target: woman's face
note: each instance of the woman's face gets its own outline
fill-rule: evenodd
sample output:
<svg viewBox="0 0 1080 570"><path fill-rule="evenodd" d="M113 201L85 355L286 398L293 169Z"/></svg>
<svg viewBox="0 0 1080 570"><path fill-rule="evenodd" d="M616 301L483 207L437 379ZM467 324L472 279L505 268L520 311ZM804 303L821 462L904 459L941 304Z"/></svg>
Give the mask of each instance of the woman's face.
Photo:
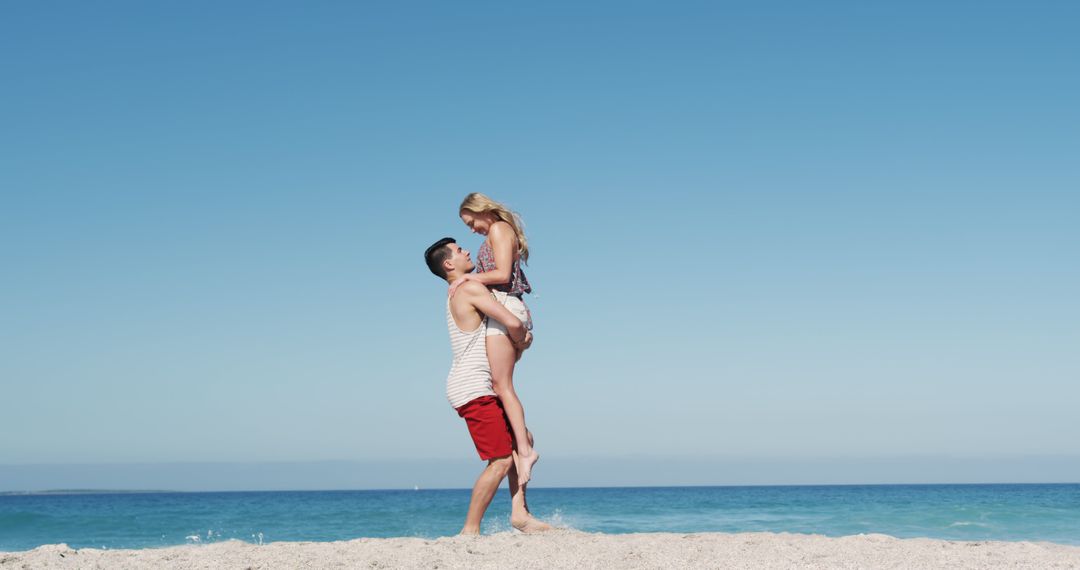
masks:
<svg viewBox="0 0 1080 570"><path fill-rule="evenodd" d="M487 235L491 226L494 221L494 217L488 213L477 213L466 210L462 210L459 215L463 222L475 233L482 235Z"/></svg>

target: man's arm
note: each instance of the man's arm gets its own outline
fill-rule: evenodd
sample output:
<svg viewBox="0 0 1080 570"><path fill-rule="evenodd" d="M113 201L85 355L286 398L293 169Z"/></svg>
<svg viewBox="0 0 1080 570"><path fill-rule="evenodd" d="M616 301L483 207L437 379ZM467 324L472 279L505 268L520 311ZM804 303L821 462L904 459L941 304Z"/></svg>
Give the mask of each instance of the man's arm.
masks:
<svg viewBox="0 0 1080 570"><path fill-rule="evenodd" d="M482 285L474 281L466 281L460 288L457 293L466 295L465 299L479 312L497 321L506 327L510 340L515 346L522 345L526 339L527 330L521 320L493 298L489 290Z"/></svg>

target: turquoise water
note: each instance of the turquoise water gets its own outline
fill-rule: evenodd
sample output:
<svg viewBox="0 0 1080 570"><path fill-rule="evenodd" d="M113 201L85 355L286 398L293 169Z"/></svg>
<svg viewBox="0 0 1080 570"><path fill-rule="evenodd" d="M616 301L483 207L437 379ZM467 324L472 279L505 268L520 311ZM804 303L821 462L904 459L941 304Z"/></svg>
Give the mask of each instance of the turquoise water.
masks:
<svg viewBox="0 0 1080 570"><path fill-rule="evenodd" d="M813 533L837 536L866 533L965 540L1035 540L1080 545L1080 484L1060 485L916 485L531 489L529 499L533 512L546 521L588 532L736 532L759 531ZM237 539L248 541L327 541L369 537L435 537L455 534L460 528L469 498L469 490L363 491L0 495L0 551L16 551L62 542L74 547L142 548ZM487 533L509 531L506 490L501 491L487 514L483 530Z"/></svg>

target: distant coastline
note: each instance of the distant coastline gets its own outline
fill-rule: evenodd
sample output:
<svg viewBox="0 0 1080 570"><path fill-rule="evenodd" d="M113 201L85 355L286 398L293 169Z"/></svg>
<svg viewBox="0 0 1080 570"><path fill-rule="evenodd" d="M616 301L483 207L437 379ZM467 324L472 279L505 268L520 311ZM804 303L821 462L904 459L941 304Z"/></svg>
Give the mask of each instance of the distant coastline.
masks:
<svg viewBox="0 0 1080 570"><path fill-rule="evenodd" d="M150 490L128 489L49 489L45 490L21 491L0 491L0 496L46 495L95 495L118 494L142 494L165 493L181 493L186 491L166 490Z"/></svg>
<svg viewBox="0 0 1080 570"><path fill-rule="evenodd" d="M972 482L864 483L760 484L688 485L557 485L537 487L549 490L622 490L689 489L748 489L821 488L912 487L988 487L1003 486L1032 487L1075 486L1080 485L1080 481L1007 482ZM171 494L197 495L202 494L264 493L375 493L408 491L443 492L469 491L468 487L415 487L401 487L361 488L325 488L307 489L303 488L259 489L211 489L189 490L165 489L57 489L35 490L0 490L0 497L7 496L90 495Z"/></svg>
<svg viewBox="0 0 1080 570"><path fill-rule="evenodd" d="M939 484L1049 483L1076 480L1080 469L1080 455L1005 455L988 457L935 455L786 457L645 455L600 457L558 456L553 453L546 461L543 479L536 484L548 487L592 487L782 485ZM369 460L244 462L82 463L46 464L0 464L0 491L49 490L82 494L87 490L166 489L179 492L204 491L383 489L446 489L470 487L474 480L475 459L467 457Z"/></svg>

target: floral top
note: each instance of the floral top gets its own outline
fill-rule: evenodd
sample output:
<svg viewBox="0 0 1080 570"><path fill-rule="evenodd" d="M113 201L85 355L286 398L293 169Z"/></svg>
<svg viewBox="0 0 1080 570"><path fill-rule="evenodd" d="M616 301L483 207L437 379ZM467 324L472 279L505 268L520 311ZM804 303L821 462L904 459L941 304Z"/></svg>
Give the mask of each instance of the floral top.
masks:
<svg viewBox="0 0 1080 570"><path fill-rule="evenodd" d="M505 292L519 297L526 293L531 293L532 289L526 277L521 268L521 264L520 259L513 262L511 273L510 281L507 283L489 286L491 290ZM479 249L477 255L477 272L486 272L494 270L496 266L495 258L493 250L488 240L485 240Z"/></svg>

